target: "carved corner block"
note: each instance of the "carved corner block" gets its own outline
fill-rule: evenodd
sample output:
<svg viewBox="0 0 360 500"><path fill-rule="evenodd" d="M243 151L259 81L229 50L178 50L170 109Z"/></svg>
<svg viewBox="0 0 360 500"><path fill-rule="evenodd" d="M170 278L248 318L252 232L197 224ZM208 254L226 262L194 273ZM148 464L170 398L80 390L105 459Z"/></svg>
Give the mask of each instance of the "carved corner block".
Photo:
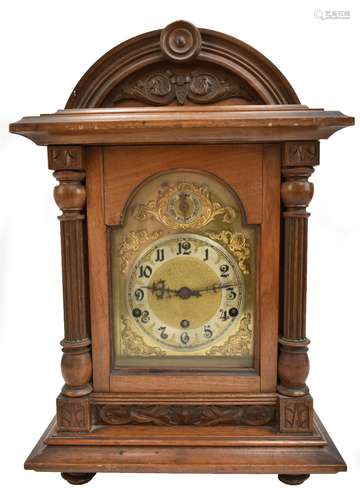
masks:
<svg viewBox="0 0 360 500"><path fill-rule="evenodd" d="M48 168L51 170L83 170L83 154L81 146L48 146Z"/></svg>
<svg viewBox="0 0 360 500"><path fill-rule="evenodd" d="M60 432L85 432L90 430L91 426L91 409L88 397L69 398L61 395L57 399L57 430Z"/></svg>
<svg viewBox="0 0 360 500"><path fill-rule="evenodd" d="M282 151L282 166L314 166L319 164L319 141L288 141L283 144Z"/></svg>
<svg viewBox="0 0 360 500"><path fill-rule="evenodd" d="M308 433L313 431L313 401L311 395L307 395L303 397L293 397L279 396L278 411L279 409L279 431L286 433Z"/></svg>

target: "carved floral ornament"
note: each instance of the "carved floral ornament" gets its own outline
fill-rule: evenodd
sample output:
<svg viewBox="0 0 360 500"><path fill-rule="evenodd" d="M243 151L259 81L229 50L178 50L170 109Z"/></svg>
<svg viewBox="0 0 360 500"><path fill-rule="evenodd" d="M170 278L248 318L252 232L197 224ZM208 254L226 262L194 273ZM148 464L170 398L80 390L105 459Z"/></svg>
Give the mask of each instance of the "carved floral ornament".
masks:
<svg viewBox="0 0 360 500"><path fill-rule="evenodd" d="M209 104L224 99L235 97L241 98L249 102L255 101L248 91L237 81L227 81L224 77L208 71L196 71L176 73L169 70L150 73L139 79L134 83L125 83L114 100L114 104L126 99L135 99L147 103L155 105L167 105L175 100L182 106L187 100L196 104Z"/></svg>

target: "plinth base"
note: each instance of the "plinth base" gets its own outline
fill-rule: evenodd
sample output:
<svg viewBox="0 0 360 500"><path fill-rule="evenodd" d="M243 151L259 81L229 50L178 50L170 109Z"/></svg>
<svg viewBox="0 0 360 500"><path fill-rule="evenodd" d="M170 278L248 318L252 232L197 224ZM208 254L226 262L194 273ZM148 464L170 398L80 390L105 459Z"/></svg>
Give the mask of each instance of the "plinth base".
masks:
<svg viewBox="0 0 360 500"><path fill-rule="evenodd" d="M40 471L62 472L64 478L73 484L82 484L89 481L96 472L142 472L191 473L264 473L278 474L280 480L287 484L300 484L312 473L335 473L346 470L345 463L317 416L314 416L314 432L307 434L281 434L270 428L264 428L225 426L205 427L181 426L163 427L155 426L109 426L97 427L87 433L57 433L55 419L51 423L26 461L25 468Z"/></svg>

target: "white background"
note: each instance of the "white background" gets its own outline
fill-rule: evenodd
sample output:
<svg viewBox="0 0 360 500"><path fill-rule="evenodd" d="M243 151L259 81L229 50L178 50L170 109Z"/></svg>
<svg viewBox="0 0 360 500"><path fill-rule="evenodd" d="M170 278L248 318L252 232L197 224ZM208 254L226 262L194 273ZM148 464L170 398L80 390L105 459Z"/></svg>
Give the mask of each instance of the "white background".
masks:
<svg viewBox="0 0 360 500"><path fill-rule="evenodd" d="M321 143L321 163L312 178L315 185L315 196L310 209L308 308L307 333L312 342L310 346L311 371L308 380L316 409L348 464L349 472L335 475L314 475L300 487L285 486L274 476L209 475L99 474L88 484L80 487L71 486L54 473L38 473L23 470L23 462L55 412L55 399L62 385L59 365L61 353L59 343L62 337L62 300L58 211L51 195L55 182L47 168L46 150L21 137L8 134L8 123L26 115L53 112L63 107L73 87L91 64L115 45L142 32L160 28L177 19L185 19L198 26L228 33L252 45L276 64L294 86L302 103L357 116L359 109L359 12L355 1L273 2L217 0L129 1L30 1L2 0L0 8L1 75L0 80L0 353L1 415L0 490L3 499L22 498L97 498L101 497L167 500L202 497L208 500L266 495L267 499L315 497L359 499L360 446L359 437L359 282L359 192L360 180L358 158L359 136L357 128L349 128ZM319 20L314 18L314 9L351 11L351 20Z"/></svg>

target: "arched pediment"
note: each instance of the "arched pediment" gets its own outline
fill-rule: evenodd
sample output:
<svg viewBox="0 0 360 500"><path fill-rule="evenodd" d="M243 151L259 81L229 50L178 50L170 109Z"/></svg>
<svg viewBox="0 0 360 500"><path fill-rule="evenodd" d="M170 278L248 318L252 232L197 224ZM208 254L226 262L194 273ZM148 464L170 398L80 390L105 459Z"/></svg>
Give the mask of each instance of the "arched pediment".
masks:
<svg viewBox="0 0 360 500"><path fill-rule="evenodd" d="M148 106L210 104L217 102L225 104L298 104L299 100L291 85L280 71L264 56L253 48L241 41L222 33L205 29L199 29L184 21L177 21L163 29L146 33L119 44L99 59L82 77L69 97L66 108L103 108L123 106Z"/></svg>

